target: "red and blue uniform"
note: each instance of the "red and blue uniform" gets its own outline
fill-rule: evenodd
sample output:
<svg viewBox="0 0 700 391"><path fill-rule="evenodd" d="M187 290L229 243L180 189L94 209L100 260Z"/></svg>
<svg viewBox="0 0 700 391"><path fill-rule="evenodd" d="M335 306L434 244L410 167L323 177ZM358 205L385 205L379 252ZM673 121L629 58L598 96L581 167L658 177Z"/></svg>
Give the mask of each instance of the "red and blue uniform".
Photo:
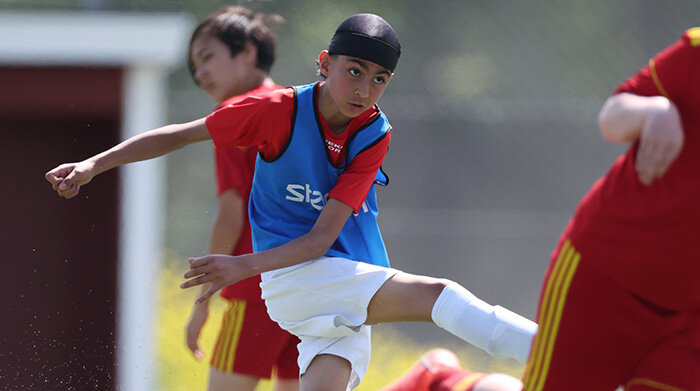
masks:
<svg viewBox="0 0 700 391"><path fill-rule="evenodd" d="M256 149L262 159L271 160L281 155L290 142L292 126L295 110L294 88L286 88L269 92L259 93L249 93L247 98L227 102L207 117L206 124L218 150L232 148L240 150L239 147ZM347 145L357 132L379 115L378 109L374 107L353 118L341 134L334 134L314 103L314 110L326 149L327 161L334 166L343 166L344 170L337 178L335 185L328 193L327 197L334 198L352 207L356 213L360 211L379 171L387 151L391 132L387 131L383 138L356 156L346 165ZM235 324L240 323L244 309L232 305L228 316L224 321L224 327L235 329ZM271 322L265 310L264 303L260 298L259 275L255 280L257 298L260 304L254 306ZM222 347L234 341L240 344L246 341L243 335L238 338L234 332L228 340L220 339ZM271 356L270 351L258 346L257 351L263 355ZM234 361L234 370L237 363L245 360L231 359L221 359L222 362ZM278 372L278 377L283 378L282 373ZM278 325L273 323L275 327L281 331ZM250 192L250 183L246 191ZM229 289L222 294L228 294Z"/></svg>
<svg viewBox="0 0 700 391"><path fill-rule="evenodd" d="M220 332L214 347L211 366L222 372L243 374L261 378L270 378L273 372L279 379L297 379L299 375L296 346L299 342L298 338L283 330L269 318L263 300L261 299L260 276L255 276L221 289L221 296L228 301L228 307L223 317ZM218 196L227 191L235 191L247 204L250 194L254 171L257 148L253 147L245 148L233 147L223 148L215 147L214 151ZM243 208L244 218L240 236L233 249L232 255L240 255L252 252L251 231L247 208ZM263 84L245 94L233 97L222 103L221 107L240 101L250 96L262 94L282 88L281 86Z"/></svg>
<svg viewBox="0 0 700 391"><path fill-rule="evenodd" d="M390 126L387 119L381 112L354 133L343 146L346 156L344 164L336 165L329 162L326 150L328 144L319 130L315 104L318 93L318 83L294 88L296 107L290 139L284 151L278 156L257 159L249 210L255 252L262 251L280 246L309 232L318 218L326 202L326 196L334 187L347 166L351 165L355 158L387 136ZM338 237L325 255L331 257L339 257L389 267L389 260L377 222L378 208L374 185L370 185L361 209L349 217ZM384 186L389 181L379 169L374 180Z"/></svg>
<svg viewBox="0 0 700 391"><path fill-rule="evenodd" d="M614 390L619 384L632 391L651 390L700 390L700 291L700 253L696 248L700 235L700 29L696 28L685 32L679 40L652 58L646 66L618 87L614 93L626 92L642 96L665 96L679 108L685 140L681 153L663 176L647 186L639 182L634 162L639 142L633 143L625 154L618 158L605 176L597 181L584 197L564 232L555 250L542 287L538 317L539 328L525 373L523 390Z"/></svg>

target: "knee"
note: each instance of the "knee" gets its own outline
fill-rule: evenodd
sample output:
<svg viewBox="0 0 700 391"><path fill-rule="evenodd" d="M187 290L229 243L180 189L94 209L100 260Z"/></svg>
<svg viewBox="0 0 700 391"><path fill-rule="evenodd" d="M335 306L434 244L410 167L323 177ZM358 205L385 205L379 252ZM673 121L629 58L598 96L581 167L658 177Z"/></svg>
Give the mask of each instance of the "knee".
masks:
<svg viewBox="0 0 700 391"><path fill-rule="evenodd" d="M300 391L346 391L351 375L352 367L349 361L344 358L330 354L321 354L314 357L306 371L301 377L300 386Z"/></svg>
<svg viewBox="0 0 700 391"><path fill-rule="evenodd" d="M415 289L415 293L421 297L428 299L429 297L432 302L438 299L438 298L446 287L453 282L447 279L422 276L417 280L418 284L414 284Z"/></svg>
<svg viewBox="0 0 700 391"><path fill-rule="evenodd" d="M437 288L438 286L440 290L444 289L447 285L452 284L457 284L453 281L448 279L442 278L434 278L434 284Z"/></svg>
<svg viewBox="0 0 700 391"><path fill-rule="evenodd" d="M431 291L435 297L437 300L437 298L449 284L454 284L454 282L448 279L440 278L434 278L429 284Z"/></svg>
<svg viewBox="0 0 700 391"><path fill-rule="evenodd" d="M332 376L328 376L324 379L316 379L311 381L307 378L305 379L303 375L299 387L299 391L344 391L347 389L348 383L347 381L343 383L339 382L336 378L332 378Z"/></svg>
<svg viewBox="0 0 700 391"><path fill-rule="evenodd" d="M415 275L402 272L394 276L393 280L400 286L410 289L410 297L414 298L418 297L423 298L431 298L436 300L448 284L455 284L451 280L426 276Z"/></svg>

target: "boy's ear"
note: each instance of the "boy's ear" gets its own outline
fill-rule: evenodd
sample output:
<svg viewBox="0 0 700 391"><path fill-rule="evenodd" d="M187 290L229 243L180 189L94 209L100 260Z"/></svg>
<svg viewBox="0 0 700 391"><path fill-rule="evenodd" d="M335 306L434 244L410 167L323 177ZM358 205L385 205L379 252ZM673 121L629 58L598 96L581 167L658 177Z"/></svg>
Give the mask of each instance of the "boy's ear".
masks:
<svg viewBox="0 0 700 391"><path fill-rule="evenodd" d="M320 74L325 77L328 77L330 64L332 63L332 57L328 52L327 50L323 50L319 55L318 61L319 71Z"/></svg>
<svg viewBox="0 0 700 391"><path fill-rule="evenodd" d="M244 45L243 50L238 54L245 56L246 62L255 66L257 63L258 54L258 50L257 46L250 41L247 41Z"/></svg>

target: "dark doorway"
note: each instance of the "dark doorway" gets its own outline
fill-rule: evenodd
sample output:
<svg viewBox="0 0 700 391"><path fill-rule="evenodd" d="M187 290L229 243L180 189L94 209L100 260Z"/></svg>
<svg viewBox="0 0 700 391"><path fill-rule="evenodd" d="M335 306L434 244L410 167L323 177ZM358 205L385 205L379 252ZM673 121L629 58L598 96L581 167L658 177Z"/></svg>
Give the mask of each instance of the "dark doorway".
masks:
<svg viewBox="0 0 700 391"><path fill-rule="evenodd" d="M115 320L118 247L118 176L116 171L100 175L71 200L60 199L44 179L44 173L60 163L81 160L119 141L120 125L121 69L116 68L44 67L40 68L0 68L0 82L4 91L0 100L0 165L5 188L0 193L0 203L4 234L0 236L4 283L0 285L0 382L8 389L67 390L110 390L115 388Z"/></svg>

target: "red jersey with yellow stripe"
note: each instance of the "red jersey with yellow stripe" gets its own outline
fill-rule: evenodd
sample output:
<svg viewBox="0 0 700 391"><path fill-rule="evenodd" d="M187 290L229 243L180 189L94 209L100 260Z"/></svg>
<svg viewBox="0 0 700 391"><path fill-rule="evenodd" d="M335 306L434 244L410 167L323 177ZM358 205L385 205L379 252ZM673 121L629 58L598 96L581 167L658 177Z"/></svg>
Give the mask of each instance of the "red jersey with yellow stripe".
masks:
<svg viewBox="0 0 700 391"><path fill-rule="evenodd" d="M256 147L243 148L233 147L214 147L217 190L217 195L229 190L235 190L247 206L251 189L257 151ZM259 302L262 304L259 275L222 288L220 295L227 299L240 299ZM250 226L247 207L241 211L244 217L240 235L231 254L240 255L253 252ZM251 96L255 96L284 88L274 83L264 83L243 94L232 97L223 102L217 109L242 100Z"/></svg>
<svg viewBox="0 0 700 391"><path fill-rule="evenodd" d="M625 154L619 157L606 175L597 181L583 199L564 233L581 253L585 260L618 283L650 301L672 309L700 308L700 190L700 27L685 32L679 40L652 58L646 66L618 87L615 93L626 92L644 96L665 95L679 108L686 141L680 154L663 177L646 186L639 182L634 162L638 143L634 143Z"/></svg>

